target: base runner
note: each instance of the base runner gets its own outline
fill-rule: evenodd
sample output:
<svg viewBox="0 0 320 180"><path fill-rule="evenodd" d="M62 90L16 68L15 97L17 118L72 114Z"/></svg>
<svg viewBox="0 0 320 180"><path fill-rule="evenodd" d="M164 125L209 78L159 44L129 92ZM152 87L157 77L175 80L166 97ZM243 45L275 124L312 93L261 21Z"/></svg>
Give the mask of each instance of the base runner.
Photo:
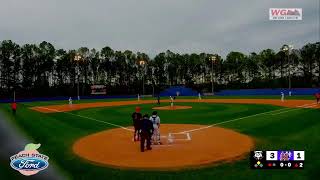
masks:
<svg viewBox="0 0 320 180"><path fill-rule="evenodd" d="M152 142L153 144L157 144L159 145L161 144L160 139L160 118L157 114L157 111L153 111L151 118L150 116L150 121L152 121L154 130L153 133L152 138Z"/></svg>

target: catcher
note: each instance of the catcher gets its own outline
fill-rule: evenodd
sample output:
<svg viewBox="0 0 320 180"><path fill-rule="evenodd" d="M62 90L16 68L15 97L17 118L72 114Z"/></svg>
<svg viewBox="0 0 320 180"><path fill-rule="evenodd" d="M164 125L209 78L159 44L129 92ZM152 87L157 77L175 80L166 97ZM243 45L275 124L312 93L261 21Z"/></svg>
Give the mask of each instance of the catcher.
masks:
<svg viewBox="0 0 320 180"><path fill-rule="evenodd" d="M160 125L160 118L157 114L157 111L153 111L151 118L150 116L150 121L152 122L154 130L152 136L152 142L153 144L157 144L159 145L161 144L160 139L160 129L159 131Z"/></svg>

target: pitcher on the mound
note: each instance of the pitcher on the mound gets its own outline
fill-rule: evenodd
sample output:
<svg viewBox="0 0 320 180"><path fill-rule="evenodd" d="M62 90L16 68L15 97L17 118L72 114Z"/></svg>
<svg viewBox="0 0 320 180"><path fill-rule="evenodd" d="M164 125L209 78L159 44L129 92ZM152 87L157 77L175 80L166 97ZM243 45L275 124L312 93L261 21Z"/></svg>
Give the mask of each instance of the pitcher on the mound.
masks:
<svg viewBox="0 0 320 180"><path fill-rule="evenodd" d="M160 118L157 114L157 111L153 111L151 118L150 116L150 121L152 121L154 130L153 132L152 139L152 143L155 144L159 144L159 145L161 144L160 139L160 129L159 131L160 125Z"/></svg>

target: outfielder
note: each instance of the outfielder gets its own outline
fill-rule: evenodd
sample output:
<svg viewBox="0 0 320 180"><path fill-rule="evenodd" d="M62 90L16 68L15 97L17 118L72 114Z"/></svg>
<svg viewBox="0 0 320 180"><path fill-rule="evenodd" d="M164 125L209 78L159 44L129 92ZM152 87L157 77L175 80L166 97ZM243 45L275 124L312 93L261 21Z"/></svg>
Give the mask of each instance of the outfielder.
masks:
<svg viewBox="0 0 320 180"><path fill-rule="evenodd" d="M199 93L198 96L198 100L199 100L203 99L201 97L201 93Z"/></svg>
<svg viewBox="0 0 320 180"><path fill-rule="evenodd" d="M159 131L160 125L160 118L157 114L157 111L153 111L152 116L151 115L150 120L153 124L154 132L153 130L152 140L153 144L157 144L159 145L161 144L160 139L160 129Z"/></svg>
<svg viewBox="0 0 320 180"><path fill-rule="evenodd" d="M281 101L284 102L284 94L285 93L281 92Z"/></svg>

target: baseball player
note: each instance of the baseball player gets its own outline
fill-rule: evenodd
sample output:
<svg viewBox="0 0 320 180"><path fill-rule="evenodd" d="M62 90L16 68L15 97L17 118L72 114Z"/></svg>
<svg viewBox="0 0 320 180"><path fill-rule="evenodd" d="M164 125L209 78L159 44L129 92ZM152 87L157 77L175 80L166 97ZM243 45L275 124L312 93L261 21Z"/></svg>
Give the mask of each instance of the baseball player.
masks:
<svg viewBox="0 0 320 180"><path fill-rule="evenodd" d="M73 98L69 97L69 105L72 106L73 102L72 103L72 99Z"/></svg>
<svg viewBox="0 0 320 180"><path fill-rule="evenodd" d="M16 115L17 105L18 104L14 101L13 103L12 101L11 107L13 115Z"/></svg>
<svg viewBox="0 0 320 180"><path fill-rule="evenodd" d="M147 150L151 150L151 137L153 133L153 125L151 121L149 120L149 116L146 114L145 113L141 122L140 137L141 135L140 148L141 152L144 152L145 146L145 141L147 145Z"/></svg>
<svg viewBox="0 0 320 180"><path fill-rule="evenodd" d="M140 113L141 109L141 108L137 106L134 113L132 114L132 118L134 129L134 136L133 140L135 141L139 141L140 139L140 135L139 130L140 132L141 126L142 114Z"/></svg>
<svg viewBox="0 0 320 180"><path fill-rule="evenodd" d="M172 108L174 104L173 105L174 101L174 100L172 96L170 96L171 106Z"/></svg>
<svg viewBox="0 0 320 180"><path fill-rule="evenodd" d="M281 92L281 101L284 102L284 94L285 93Z"/></svg>
<svg viewBox="0 0 320 180"><path fill-rule="evenodd" d="M160 129L159 131L160 125L160 118L157 114L157 111L153 111L152 116L151 115L150 120L153 124L154 132L153 130L152 140L153 144L157 144L159 145L161 144L160 139Z"/></svg>
<svg viewBox="0 0 320 180"><path fill-rule="evenodd" d="M199 100L203 99L201 97L201 93L198 93L198 100Z"/></svg>
<svg viewBox="0 0 320 180"><path fill-rule="evenodd" d="M320 102L320 93L316 93L315 96L317 104L319 104Z"/></svg>
<svg viewBox="0 0 320 180"><path fill-rule="evenodd" d="M140 97L139 93L137 97L138 101L140 101Z"/></svg>
<svg viewBox="0 0 320 180"><path fill-rule="evenodd" d="M157 98L157 104L160 105L160 95L158 95Z"/></svg>

